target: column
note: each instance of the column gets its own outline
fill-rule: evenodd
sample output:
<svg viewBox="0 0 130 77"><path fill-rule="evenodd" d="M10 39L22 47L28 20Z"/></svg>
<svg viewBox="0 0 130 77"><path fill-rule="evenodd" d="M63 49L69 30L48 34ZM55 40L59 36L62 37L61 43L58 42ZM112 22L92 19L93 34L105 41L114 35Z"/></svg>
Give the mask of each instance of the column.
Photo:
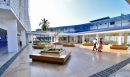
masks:
<svg viewBox="0 0 130 77"><path fill-rule="evenodd" d="M8 52L17 52L18 50L18 45L17 32L17 20L13 19L12 20L8 20L7 23L7 30L8 44Z"/></svg>
<svg viewBox="0 0 130 77"><path fill-rule="evenodd" d="M26 45L26 31L25 30L21 30L21 39L22 45Z"/></svg>
<svg viewBox="0 0 130 77"><path fill-rule="evenodd" d="M51 44L53 39L52 36L51 34L51 36Z"/></svg>
<svg viewBox="0 0 130 77"><path fill-rule="evenodd" d="M119 33L118 41L118 45L121 45L122 43L122 33Z"/></svg>
<svg viewBox="0 0 130 77"><path fill-rule="evenodd" d="M28 35L28 42L32 41L31 40L31 38L29 34Z"/></svg>
<svg viewBox="0 0 130 77"><path fill-rule="evenodd" d="M57 34L56 38L56 42L59 42L59 36Z"/></svg>
<svg viewBox="0 0 130 77"><path fill-rule="evenodd" d="M103 34L103 40L102 38L103 44L104 46L105 42L105 34Z"/></svg>
<svg viewBox="0 0 130 77"><path fill-rule="evenodd" d="M56 36L54 36L54 44L56 41Z"/></svg>
<svg viewBox="0 0 130 77"><path fill-rule="evenodd" d="M85 38L83 34L82 37L82 42L83 44L85 39L83 38Z"/></svg>
<svg viewBox="0 0 130 77"><path fill-rule="evenodd" d="M107 28L109 28L109 19L108 22Z"/></svg>
<svg viewBox="0 0 130 77"><path fill-rule="evenodd" d="M89 41L90 43L91 36L90 34L89 37Z"/></svg>
<svg viewBox="0 0 130 77"><path fill-rule="evenodd" d="M96 34L97 43L98 41L99 43L99 37L98 39L99 35L100 34Z"/></svg>
<svg viewBox="0 0 130 77"><path fill-rule="evenodd" d="M122 16L121 18L121 27L122 25Z"/></svg>
<svg viewBox="0 0 130 77"><path fill-rule="evenodd" d="M33 45L33 34L31 34L31 41Z"/></svg>
<svg viewBox="0 0 130 77"><path fill-rule="evenodd" d="M26 34L26 44L30 43L29 42L28 38L28 34Z"/></svg>
<svg viewBox="0 0 130 77"><path fill-rule="evenodd" d="M127 46L127 39L128 33L126 31L124 38L124 46Z"/></svg>

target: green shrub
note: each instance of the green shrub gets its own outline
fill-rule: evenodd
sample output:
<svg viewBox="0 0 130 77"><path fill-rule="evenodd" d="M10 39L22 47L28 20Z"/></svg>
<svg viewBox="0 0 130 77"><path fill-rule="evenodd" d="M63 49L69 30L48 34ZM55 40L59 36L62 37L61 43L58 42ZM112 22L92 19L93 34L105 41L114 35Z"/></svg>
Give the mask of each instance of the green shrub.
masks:
<svg viewBox="0 0 130 77"><path fill-rule="evenodd" d="M43 48L44 51L48 51L48 49L47 48Z"/></svg>
<svg viewBox="0 0 130 77"><path fill-rule="evenodd" d="M57 48L55 51L56 52L58 52Z"/></svg>
<svg viewBox="0 0 130 77"><path fill-rule="evenodd" d="M60 50L63 50L63 47L61 47Z"/></svg>

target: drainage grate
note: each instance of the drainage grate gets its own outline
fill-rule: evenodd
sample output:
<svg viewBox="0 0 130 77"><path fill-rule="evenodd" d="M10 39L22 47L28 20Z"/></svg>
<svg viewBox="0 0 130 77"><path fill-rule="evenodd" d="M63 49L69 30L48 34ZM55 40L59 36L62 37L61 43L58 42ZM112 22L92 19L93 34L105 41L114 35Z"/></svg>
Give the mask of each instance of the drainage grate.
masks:
<svg viewBox="0 0 130 77"><path fill-rule="evenodd" d="M11 58L2 66L0 68L0 77L2 76L2 75L11 64L19 55L27 46L28 44L24 47Z"/></svg>
<svg viewBox="0 0 130 77"><path fill-rule="evenodd" d="M130 63L130 58L127 59L121 62L110 67L102 71L97 73L90 76L88 77L107 77L111 75L117 71L125 66Z"/></svg>

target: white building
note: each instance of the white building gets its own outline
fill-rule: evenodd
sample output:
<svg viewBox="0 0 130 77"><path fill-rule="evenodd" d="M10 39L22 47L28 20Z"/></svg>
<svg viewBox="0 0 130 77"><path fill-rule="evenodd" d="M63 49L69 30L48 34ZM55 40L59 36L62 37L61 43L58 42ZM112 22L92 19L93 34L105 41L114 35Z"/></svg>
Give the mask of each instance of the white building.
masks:
<svg viewBox="0 0 130 77"><path fill-rule="evenodd" d="M29 9L29 0L0 0L0 43L3 44L1 43L6 43L7 40L8 42L8 51L11 52L18 51L18 45L20 42L21 40L22 44L22 45L26 45L28 41L30 40L26 39L28 38L28 34L27 36L26 31L31 31L31 28L30 21L28 7ZM4 34L4 38L3 36ZM25 40L29 40L27 41ZM0 46L2 46L1 44Z"/></svg>

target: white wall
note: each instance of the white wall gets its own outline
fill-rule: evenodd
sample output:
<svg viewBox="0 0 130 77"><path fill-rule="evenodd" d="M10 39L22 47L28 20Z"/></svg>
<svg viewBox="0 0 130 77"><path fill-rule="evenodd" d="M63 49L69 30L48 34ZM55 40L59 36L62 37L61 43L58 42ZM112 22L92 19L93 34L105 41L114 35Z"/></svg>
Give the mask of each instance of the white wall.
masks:
<svg viewBox="0 0 130 77"><path fill-rule="evenodd" d="M7 30L7 23L3 20L0 18L0 28L5 29L3 30Z"/></svg>

